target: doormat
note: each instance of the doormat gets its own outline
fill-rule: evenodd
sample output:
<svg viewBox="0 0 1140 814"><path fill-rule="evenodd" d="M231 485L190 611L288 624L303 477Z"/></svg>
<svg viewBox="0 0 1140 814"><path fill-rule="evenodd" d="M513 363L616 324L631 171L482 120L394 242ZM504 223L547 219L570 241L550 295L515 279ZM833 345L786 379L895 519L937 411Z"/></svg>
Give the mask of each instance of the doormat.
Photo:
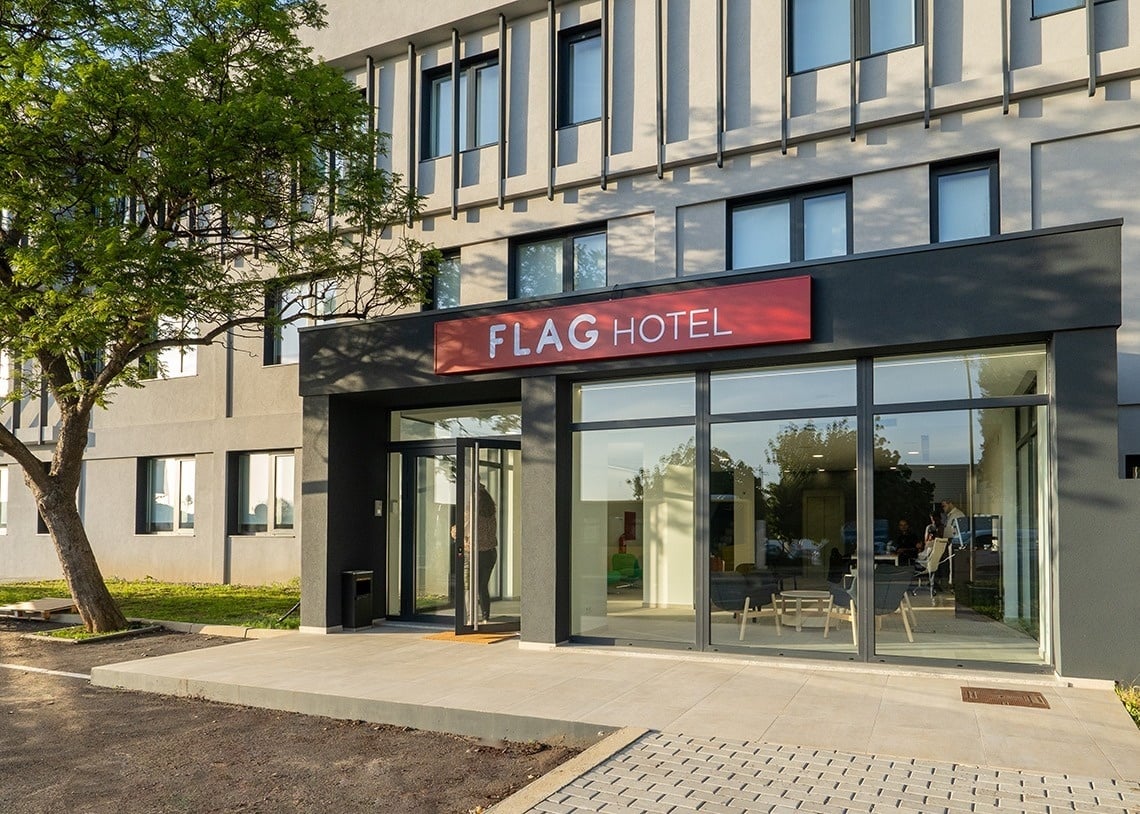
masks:
<svg viewBox="0 0 1140 814"><path fill-rule="evenodd" d="M511 639L517 638L518 634L514 632L500 633L474 633L458 635L452 631L425 635L424 639L474 644L492 644Z"/></svg>
<svg viewBox="0 0 1140 814"><path fill-rule="evenodd" d="M961 687L962 698L963 702L1011 706L1016 706L1045 709L1049 709L1050 705L1042 693L1025 691L982 688Z"/></svg>

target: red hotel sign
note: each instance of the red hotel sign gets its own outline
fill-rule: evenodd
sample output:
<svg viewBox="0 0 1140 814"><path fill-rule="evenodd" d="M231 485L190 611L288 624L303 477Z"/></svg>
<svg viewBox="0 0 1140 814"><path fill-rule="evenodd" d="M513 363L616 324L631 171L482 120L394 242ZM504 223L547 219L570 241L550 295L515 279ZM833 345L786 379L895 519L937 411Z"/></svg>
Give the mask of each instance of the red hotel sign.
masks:
<svg viewBox="0 0 1140 814"><path fill-rule="evenodd" d="M435 373L454 374L553 364L749 346L811 340L811 277L799 277L697 289L440 322L435 325Z"/></svg>

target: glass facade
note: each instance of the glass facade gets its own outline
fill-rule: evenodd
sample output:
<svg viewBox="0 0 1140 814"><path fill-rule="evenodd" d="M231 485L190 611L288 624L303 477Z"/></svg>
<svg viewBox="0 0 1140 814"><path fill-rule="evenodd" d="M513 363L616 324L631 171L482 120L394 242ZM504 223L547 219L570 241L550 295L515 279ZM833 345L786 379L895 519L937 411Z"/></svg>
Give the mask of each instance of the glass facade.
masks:
<svg viewBox="0 0 1140 814"><path fill-rule="evenodd" d="M967 662L1044 663L1050 658L1044 604L1048 557L1048 457L1044 452L1048 413L1043 345L590 383L574 387L571 558L571 634L582 638L717 650L762 649ZM860 403L856 385L861 369L874 398ZM860 630L873 630L869 641L860 641Z"/></svg>
<svg viewBox="0 0 1140 814"><path fill-rule="evenodd" d="M393 411L391 418L391 440L396 441L423 441L471 437L482 437L519 434L522 428L521 406L517 403L433 408L398 411Z"/></svg>

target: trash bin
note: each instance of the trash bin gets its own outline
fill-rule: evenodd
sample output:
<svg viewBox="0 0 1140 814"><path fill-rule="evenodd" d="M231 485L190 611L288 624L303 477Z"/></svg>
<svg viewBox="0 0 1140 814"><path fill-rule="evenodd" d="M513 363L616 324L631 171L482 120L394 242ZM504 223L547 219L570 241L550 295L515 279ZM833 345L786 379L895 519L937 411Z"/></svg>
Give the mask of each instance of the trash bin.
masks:
<svg viewBox="0 0 1140 814"><path fill-rule="evenodd" d="M343 571L342 598L342 628L348 630L372 626L373 610L373 572L364 570Z"/></svg>

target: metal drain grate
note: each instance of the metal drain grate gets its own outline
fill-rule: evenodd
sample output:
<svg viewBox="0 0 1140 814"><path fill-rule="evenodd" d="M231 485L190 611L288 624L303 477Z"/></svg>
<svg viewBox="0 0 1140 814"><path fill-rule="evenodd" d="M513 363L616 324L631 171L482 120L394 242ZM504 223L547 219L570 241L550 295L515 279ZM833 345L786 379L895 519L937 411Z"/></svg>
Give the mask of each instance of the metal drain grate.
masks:
<svg viewBox="0 0 1140 814"><path fill-rule="evenodd" d="M964 702L1049 709L1050 705L1044 696L1039 692L985 688L961 687L962 698Z"/></svg>

